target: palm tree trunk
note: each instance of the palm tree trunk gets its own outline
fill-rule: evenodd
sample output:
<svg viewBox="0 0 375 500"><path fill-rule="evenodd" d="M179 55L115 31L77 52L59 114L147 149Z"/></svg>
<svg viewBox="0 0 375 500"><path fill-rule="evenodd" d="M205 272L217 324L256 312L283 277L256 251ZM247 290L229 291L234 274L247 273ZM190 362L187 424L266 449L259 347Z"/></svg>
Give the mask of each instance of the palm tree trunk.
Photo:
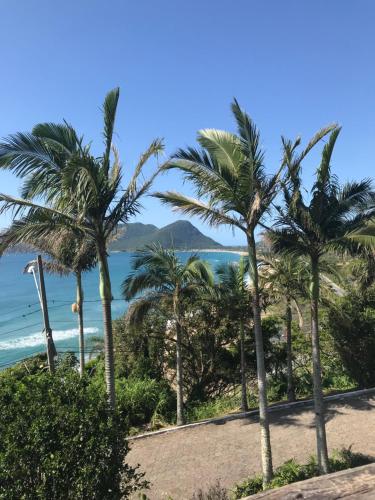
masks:
<svg viewBox="0 0 375 500"><path fill-rule="evenodd" d="M312 351L313 373L313 385L314 399L315 419L317 446L317 453L318 465L320 472L324 474L329 472L329 468L327 444L325 424L324 405L322 389L319 336L318 313L319 291L319 259L311 257L311 273L312 277L311 288L311 329Z"/></svg>
<svg viewBox="0 0 375 500"><path fill-rule="evenodd" d="M180 322L177 319L176 324L176 372L177 394L177 426L184 425L186 421L185 421L183 397L183 378L182 355L182 331Z"/></svg>
<svg viewBox="0 0 375 500"><path fill-rule="evenodd" d="M256 250L255 239L252 231L248 237L248 251L249 257L250 273L253 283L252 304L256 350L257 370L259 401L259 415L261 434L261 454L262 462L263 484L264 489L269 484L273 476L272 455L268 414L267 387L264 353L262 330L261 323L260 300L258 277L258 272Z"/></svg>
<svg viewBox="0 0 375 500"><path fill-rule="evenodd" d="M80 367L80 374L82 378L85 366L84 332L83 311L83 304L84 296L82 286L82 274L80 270L76 274L77 297L78 315L79 339L79 345Z"/></svg>
<svg viewBox="0 0 375 500"><path fill-rule="evenodd" d="M241 409L243 412L248 411L247 395L246 374L246 366L245 347L244 326L242 318L240 321L240 354L241 360L240 358L241 380Z"/></svg>
<svg viewBox="0 0 375 500"><path fill-rule="evenodd" d="M285 323L287 350L287 394L288 402L292 402L295 401L295 395L294 382L292 360L292 315L291 302L290 297L287 297L286 309L285 314Z"/></svg>
<svg viewBox="0 0 375 500"><path fill-rule="evenodd" d="M183 377L182 354L182 332L181 319L179 307L179 300L178 289L176 289L173 299L173 307L176 329L176 373L177 395L177 425L185 425L185 419L183 403Z"/></svg>
<svg viewBox="0 0 375 500"><path fill-rule="evenodd" d="M99 270L100 280L100 294L102 303L103 313L104 341L105 367L105 378L109 405L113 410L115 407L115 388L114 365L113 335L112 330L111 302L112 300L111 286L106 249L104 244L101 244L98 249Z"/></svg>

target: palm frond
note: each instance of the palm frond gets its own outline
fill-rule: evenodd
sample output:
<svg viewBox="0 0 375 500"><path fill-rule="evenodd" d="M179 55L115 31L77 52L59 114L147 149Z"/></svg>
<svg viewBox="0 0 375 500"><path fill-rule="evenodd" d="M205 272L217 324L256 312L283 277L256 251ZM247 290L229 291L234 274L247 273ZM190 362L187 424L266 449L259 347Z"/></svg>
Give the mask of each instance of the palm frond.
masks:
<svg viewBox="0 0 375 500"><path fill-rule="evenodd" d="M113 136L115 123L116 113L120 92L119 86L111 91L106 95L102 110L104 117L104 132L103 132L105 144L105 151L103 157L103 168L105 173L108 174L109 169L110 165L110 156Z"/></svg>
<svg viewBox="0 0 375 500"><path fill-rule="evenodd" d="M300 164L302 161L313 148L319 142L328 134L333 131L337 128L337 124L333 123L319 130L310 140L308 144L297 158L296 163Z"/></svg>
<svg viewBox="0 0 375 500"><path fill-rule="evenodd" d="M244 231L244 227L239 219L226 213L225 211L207 204L200 200L185 196L179 193L168 191L164 193L158 192L153 194L153 196L161 200L165 204L172 205L174 209L188 215L197 216L206 222L213 226L217 226L223 224L239 228Z"/></svg>
<svg viewBox="0 0 375 500"><path fill-rule="evenodd" d="M260 146L260 134L256 126L248 115L240 106L237 100L234 98L231 108L237 123L238 133L241 140L241 148L244 156L253 166L254 170L259 170L263 168L264 154ZM257 171L258 176L263 173L261 171Z"/></svg>
<svg viewBox="0 0 375 500"><path fill-rule="evenodd" d="M346 238L359 244L367 248L371 249L375 249L375 221L374 223L370 223L351 232L346 235Z"/></svg>
<svg viewBox="0 0 375 500"><path fill-rule="evenodd" d="M31 134L23 133L18 133L8 137L6 141L0 144L0 167L11 170L17 177L25 177L41 170L52 171L59 171L60 167L56 162L53 150L47 146L44 140Z"/></svg>
<svg viewBox="0 0 375 500"><path fill-rule="evenodd" d="M54 148L61 149L68 155L76 152L80 147L82 143L82 138L79 138L74 128L70 125L66 123L58 124L60 123L41 123L34 126L32 130L33 135L42 139L47 144Z"/></svg>
<svg viewBox="0 0 375 500"><path fill-rule="evenodd" d="M334 178L332 177L330 168L331 166L331 159L336 141L341 130L341 127L336 127L331 133L328 141L325 145L322 153L321 162L316 174L316 181L313 186L312 192L317 191L320 193L327 193L329 189L331 192L331 186L337 191L336 187L333 183Z"/></svg>
<svg viewBox="0 0 375 500"><path fill-rule="evenodd" d="M239 141L235 135L225 131L214 129L203 129L198 132L198 141L202 147L206 149L212 157L214 157L220 168L222 176L223 174L223 169L225 169L226 173L235 177L240 165L245 160L241 152Z"/></svg>
<svg viewBox="0 0 375 500"><path fill-rule="evenodd" d="M120 199L110 211L106 218L106 233L107 235L111 234L119 222L126 223L133 216L138 213L141 207L140 202L141 198L148 193L155 179L161 171L162 167L159 168L139 185L137 182L144 166L151 157L156 156L165 149L162 139L156 139L151 144L147 150L142 154L128 185Z"/></svg>
<svg viewBox="0 0 375 500"><path fill-rule="evenodd" d="M52 216L59 217L61 221L65 220L68 225L72 225L77 226L77 222L73 215L66 212L62 212L53 208L45 206L40 205L29 200L27 200L0 193L0 215L9 210L12 210L15 216L23 212L28 209L34 211L46 212Z"/></svg>
<svg viewBox="0 0 375 500"><path fill-rule="evenodd" d="M126 316L127 320L132 327L139 327L144 321L148 313L153 309L157 309L160 305L161 301L165 298L163 295L156 293L151 293L142 297L131 303L127 312Z"/></svg>
<svg viewBox="0 0 375 500"><path fill-rule="evenodd" d="M43 270L49 274L61 276L67 276L70 274L71 270L64 266L56 260L50 260L42 259L42 264ZM38 270L37 264L37 260L32 260L27 263L23 271L24 274L29 272L29 267L34 266Z"/></svg>

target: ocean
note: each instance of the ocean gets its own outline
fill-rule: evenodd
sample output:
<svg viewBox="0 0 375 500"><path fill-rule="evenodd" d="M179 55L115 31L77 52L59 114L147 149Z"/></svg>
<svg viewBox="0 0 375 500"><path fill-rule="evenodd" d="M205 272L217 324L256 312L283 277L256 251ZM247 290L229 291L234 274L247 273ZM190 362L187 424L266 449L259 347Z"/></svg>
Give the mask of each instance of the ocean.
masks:
<svg viewBox="0 0 375 500"><path fill-rule="evenodd" d="M5 368L31 355L45 351L45 344L42 329L42 316L37 293L32 275L23 273L23 269L28 262L36 258L35 254L16 253L3 256L0 260L0 369ZM58 352L74 351L78 357L78 344L77 315L72 313L71 306L76 300L75 280L73 276L62 277L45 274L45 280L50 320L53 336ZM84 316L86 347L86 352L90 351L90 337L103 336L102 325L102 313L98 287L98 268L83 275L83 283L85 299L84 306ZM131 270L132 253L111 253L109 259L113 295L112 312L113 318L117 318L124 314L127 308L127 304L121 297L121 283ZM239 255L227 252L200 252L199 256L210 263L215 268L219 263L238 261ZM191 252L178 252L179 257L183 260L187 259Z"/></svg>

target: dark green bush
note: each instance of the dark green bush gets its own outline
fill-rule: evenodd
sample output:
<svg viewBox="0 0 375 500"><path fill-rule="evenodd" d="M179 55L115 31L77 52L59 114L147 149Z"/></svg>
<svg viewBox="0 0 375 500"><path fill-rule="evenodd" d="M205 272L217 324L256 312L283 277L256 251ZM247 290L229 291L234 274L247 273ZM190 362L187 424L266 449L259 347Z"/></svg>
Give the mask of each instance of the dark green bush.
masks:
<svg viewBox="0 0 375 500"><path fill-rule="evenodd" d="M361 387L372 387L375 383L375 370L374 366L375 350L375 288L374 287L363 291L354 291L336 302L335 307L331 307L327 315L326 327L334 340L335 347L349 376Z"/></svg>
<svg viewBox="0 0 375 500"><path fill-rule="evenodd" d="M318 474L318 470L315 459L312 457L308 463L304 465L299 464L293 458L287 461L275 470L275 475L273 481L272 479L271 488L279 487L299 481L301 481L312 477Z"/></svg>
<svg viewBox="0 0 375 500"><path fill-rule="evenodd" d="M141 379L117 379L116 384L117 403L119 414L126 420L130 426L140 426L150 423L154 426L158 425L158 421L170 421L174 418L175 406L175 394L170 388L166 381L159 381L147 378Z"/></svg>
<svg viewBox="0 0 375 500"><path fill-rule="evenodd" d="M28 499L114 499L125 498L138 486L143 486L142 475L123 463L127 452L124 430L117 415L111 417L105 397L85 376L82 380L75 370L64 369L58 369L53 376L46 372L25 376L20 379L12 375L12 371L4 372L0 378L0 498L8 500Z"/></svg>
<svg viewBox="0 0 375 500"><path fill-rule="evenodd" d="M243 481L235 486L233 490L234 498L238 499L255 494L261 491L263 486L262 476L257 475Z"/></svg>
<svg viewBox="0 0 375 500"><path fill-rule="evenodd" d="M274 477L269 487L270 489L275 488L314 477L318 475L319 473L315 457L311 457L307 464L301 465L293 459L287 461L275 470ZM330 471L334 472L367 464L373 462L373 458L362 454L352 452L351 447L335 451L329 461L330 465ZM234 498L238 499L255 494L262 491L262 477L258 475L241 482L233 489Z"/></svg>

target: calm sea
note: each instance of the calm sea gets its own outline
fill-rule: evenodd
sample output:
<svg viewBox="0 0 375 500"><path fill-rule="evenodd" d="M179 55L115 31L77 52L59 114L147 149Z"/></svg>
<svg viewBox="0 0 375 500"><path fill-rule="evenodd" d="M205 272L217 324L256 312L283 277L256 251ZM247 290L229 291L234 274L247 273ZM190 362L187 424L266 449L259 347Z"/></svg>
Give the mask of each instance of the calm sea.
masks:
<svg viewBox="0 0 375 500"><path fill-rule="evenodd" d="M42 317L36 289L32 275L23 274L23 269L29 260L35 259L35 254L11 254L0 258L0 369L4 368L31 355L45 351L44 338L42 332ZM77 315L72 313L71 304L76 301L75 282L73 276L61 277L46 274L45 279L51 327L58 352L71 351L78 352L78 344ZM94 269L83 277L85 300L84 308L85 334L86 339L102 335L102 329L101 306L98 291L98 270ZM113 318L120 317L126 310L127 304L121 297L120 291L122 282L131 269L132 254L127 253L111 253L109 260L112 283L112 292L115 299L112 304ZM223 252L217 253L201 252L200 257L210 263L214 268L219 264L225 262L238 261L239 255ZM191 254L187 252L180 252L179 256L183 261ZM90 342L86 342L89 350Z"/></svg>

